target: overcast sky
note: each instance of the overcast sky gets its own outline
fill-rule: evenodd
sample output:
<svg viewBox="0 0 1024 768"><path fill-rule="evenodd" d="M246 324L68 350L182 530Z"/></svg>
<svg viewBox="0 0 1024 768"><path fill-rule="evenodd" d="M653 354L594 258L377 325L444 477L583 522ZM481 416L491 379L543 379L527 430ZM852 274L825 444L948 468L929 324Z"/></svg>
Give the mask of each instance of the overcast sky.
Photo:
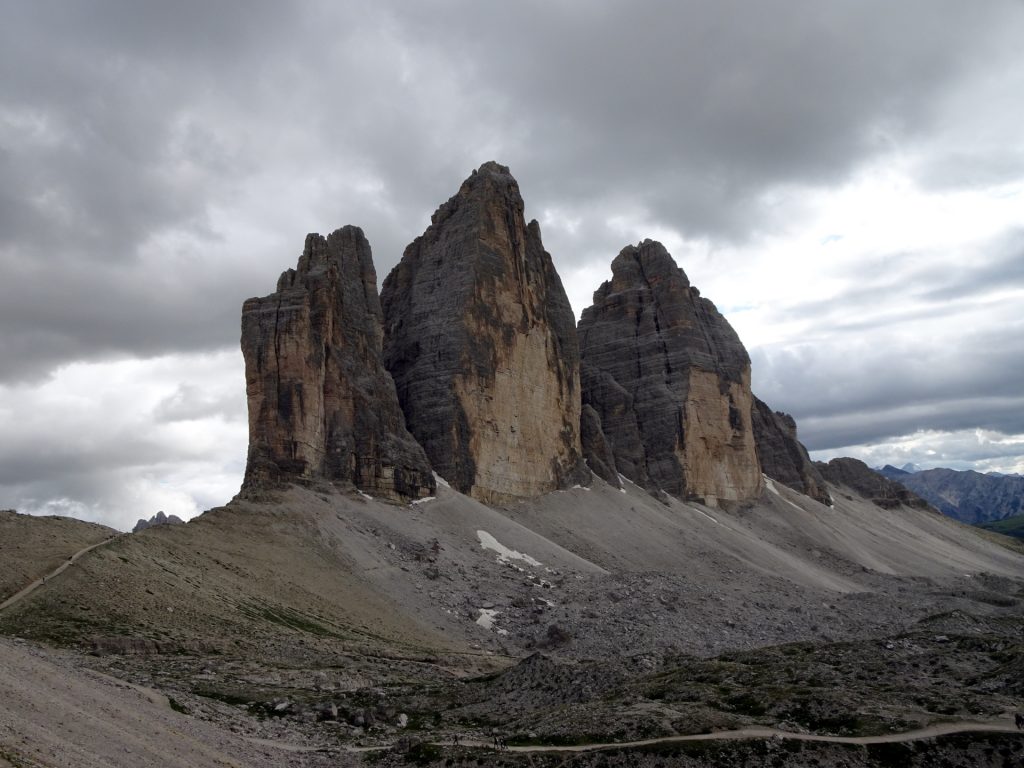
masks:
<svg viewBox="0 0 1024 768"><path fill-rule="evenodd" d="M755 393L798 419L801 437L816 456L855 455L870 462L1024 472L1024 3L1012 0L791 0L786 3L562 0L530 2L198 2L0 0L0 506L27 512L69 514L124 527L159 510L187 517L231 499L241 482L247 435L239 324L243 299L272 292L280 271L295 265L306 233L356 224L366 230L381 279L473 168L492 158L510 166L579 314L623 245L649 237L663 241L691 279L729 318L751 352Z"/></svg>

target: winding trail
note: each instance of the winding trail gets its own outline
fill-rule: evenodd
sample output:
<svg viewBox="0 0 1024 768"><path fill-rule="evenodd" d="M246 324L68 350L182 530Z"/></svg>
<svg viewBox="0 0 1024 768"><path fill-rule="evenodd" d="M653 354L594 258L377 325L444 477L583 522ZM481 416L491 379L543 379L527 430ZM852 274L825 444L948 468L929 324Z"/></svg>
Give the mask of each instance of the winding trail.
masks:
<svg viewBox="0 0 1024 768"><path fill-rule="evenodd" d="M586 744L559 746L508 746L507 752L581 752L640 747L686 742L726 740L781 739L801 741L864 745L907 742L922 739L961 733L1019 733L1011 718L996 721L965 721L953 723L941 723L910 731L872 736L849 737L826 735L797 733L768 728L747 728L698 734L663 737L634 741L590 743ZM492 747L491 743L468 739L461 742L463 746L478 747Z"/></svg>
<svg viewBox="0 0 1024 768"><path fill-rule="evenodd" d="M110 543L126 534L117 534L80 550L76 552L50 573L44 575L8 598L0 603L0 612L26 598L47 581L63 572L81 557L92 550Z"/></svg>
<svg viewBox="0 0 1024 768"><path fill-rule="evenodd" d="M500 751L515 753L574 753L618 749L626 749L686 742L771 739L863 745L906 742L935 737L963 733L1019 733L1011 718L994 721L964 721L952 723L939 723L910 731L872 736L850 737L800 733L755 727L698 734L671 736L632 741L614 742L598 742L565 746L545 745L509 746ZM396 744L364 746L347 745L338 750L288 744L273 740L248 737L249 742L290 752L320 752L343 751L353 753L364 753L391 750ZM456 745L451 740L427 742L434 746L446 748L494 749L492 741L465 738Z"/></svg>

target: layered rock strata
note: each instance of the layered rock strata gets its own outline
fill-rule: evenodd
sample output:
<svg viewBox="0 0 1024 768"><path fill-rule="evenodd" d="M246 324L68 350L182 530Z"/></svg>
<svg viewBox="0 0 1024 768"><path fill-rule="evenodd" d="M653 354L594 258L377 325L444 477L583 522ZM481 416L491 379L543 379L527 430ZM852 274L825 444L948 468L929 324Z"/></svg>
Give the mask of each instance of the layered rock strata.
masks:
<svg viewBox="0 0 1024 768"><path fill-rule="evenodd" d="M796 421L788 414L773 410L756 396L753 400L753 426L756 446L762 470L767 476L824 504L831 505L833 501L827 490L825 480L810 458L806 449L798 440Z"/></svg>
<svg viewBox="0 0 1024 768"><path fill-rule="evenodd" d="M273 295L247 300L243 306L241 343L245 362L249 420L249 448L243 496L288 481L318 479L351 483L368 494L401 500L427 496L436 488L430 465L423 451L407 431L394 386L382 360L382 314L369 244L359 228L347 226L326 237L308 234L297 268L283 272Z"/></svg>
<svg viewBox="0 0 1024 768"><path fill-rule="evenodd" d="M710 301L703 299L661 244L649 240L624 248L612 263L613 277L594 293L594 304L584 311L578 327L583 371L583 403L596 411L618 472L643 487L682 498L698 498L713 504L720 500L742 501L756 497L764 489L753 434L749 357L733 329ZM593 466L596 457L587 455Z"/></svg>
<svg viewBox="0 0 1024 768"><path fill-rule="evenodd" d="M457 489L489 504L542 494L585 477L580 450L579 356L573 313L549 254L544 249L537 221L526 222L519 187L507 168L490 161L472 174L457 193L434 213L429 228L407 248L401 260L384 282L381 295L385 320L384 361L395 382L408 427L425 450L436 471Z"/></svg>

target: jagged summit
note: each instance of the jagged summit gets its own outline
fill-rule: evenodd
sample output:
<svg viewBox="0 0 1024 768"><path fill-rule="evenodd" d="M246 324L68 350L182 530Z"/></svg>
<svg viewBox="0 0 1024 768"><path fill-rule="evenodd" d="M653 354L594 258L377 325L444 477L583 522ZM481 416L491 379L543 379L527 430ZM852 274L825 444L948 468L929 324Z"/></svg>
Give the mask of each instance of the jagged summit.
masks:
<svg viewBox="0 0 1024 768"><path fill-rule="evenodd" d="M751 420L750 360L736 333L709 300L703 299L660 242L646 240L623 248L612 263L612 278L594 292L594 304L583 312L579 325L582 366L583 402L595 411L614 460L614 471L653 492L663 491L680 498L701 498L715 504L719 500L749 500L759 495L763 487ZM596 456L592 467L608 465Z"/></svg>
<svg viewBox="0 0 1024 768"><path fill-rule="evenodd" d="M488 503L539 495L585 478L580 456L579 358L573 313L549 254L544 249L537 221L526 222L518 185L506 166L488 161L464 181L458 193L437 209L427 230L411 244L384 283L381 295L385 320L384 360L394 379L410 431L422 445L438 473L458 489Z"/></svg>
<svg viewBox="0 0 1024 768"><path fill-rule="evenodd" d="M242 339L250 414L250 444L243 494L252 497L280 483L320 479L351 483L367 493L404 501L433 493L433 469L460 491L492 505L540 495L589 480L589 469L617 487L622 476L651 491L687 499L747 501L762 493L762 473L829 504L822 478L797 440L794 421L753 398L750 388L750 360L736 333L708 299L703 298L661 243L649 239L622 249L612 262L612 279L599 287L578 326L536 221L526 222L519 186L508 167L492 161L482 164L434 214L426 231L409 246L378 294L370 247L359 227L343 227L326 238L310 233L296 267L281 274L275 294L245 302Z"/></svg>
<svg viewBox="0 0 1024 768"><path fill-rule="evenodd" d="M308 235L296 269L286 270L280 277L275 294L247 300L243 307L241 345L245 359L250 441L243 493L252 495L284 481L319 479L349 482L368 493L398 499L425 497L435 489L431 468L422 449L407 432L393 384L382 363L381 309L369 244L360 228L347 225L325 238L316 233Z"/></svg>

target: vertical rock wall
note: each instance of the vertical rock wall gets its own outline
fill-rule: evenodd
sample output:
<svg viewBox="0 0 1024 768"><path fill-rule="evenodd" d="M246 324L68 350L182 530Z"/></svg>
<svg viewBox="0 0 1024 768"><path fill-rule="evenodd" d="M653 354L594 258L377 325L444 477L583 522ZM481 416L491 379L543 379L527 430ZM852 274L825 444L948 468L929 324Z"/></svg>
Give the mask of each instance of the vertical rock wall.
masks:
<svg viewBox="0 0 1024 768"><path fill-rule="evenodd" d="M579 358L573 314L549 255L543 247L537 222L525 223L519 187L507 168L492 162L484 164L464 182L458 193L436 211L429 228L407 248L401 261L385 280L381 295L385 320L384 362L393 377L409 429L424 448L436 471L457 489L489 504L549 492L581 476Z"/></svg>
<svg viewBox="0 0 1024 768"><path fill-rule="evenodd" d="M367 493L400 500L425 496L434 490L434 481L426 454L407 431L392 380L383 366L381 312L370 248L360 228L348 226L325 237L309 234L296 269L282 273L274 294L244 302L241 345L245 361L250 441L243 493L253 494L283 482L319 478L352 483Z"/></svg>
<svg viewBox="0 0 1024 768"><path fill-rule="evenodd" d="M613 278L594 293L594 304L584 311L579 328L584 387L582 401L596 411L619 473L654 492L661 490L681 498L701 498L708 502L751 499L759 495L763 486L753 433L749 358L735 332L710 301L701 298L661 244L647 239L641 245L625 247L612 263Z"/></svg>
<svg viewBox="0 0 1024 768"><path fill-rule="evenodd" d="M763 470L767 476L824 504L831 505L832 500L821 473L811 460L805 447L798 441L796 422L790 415L772 410L767 404L755 397L753 413L754 432L759 459Z"/></svg>

